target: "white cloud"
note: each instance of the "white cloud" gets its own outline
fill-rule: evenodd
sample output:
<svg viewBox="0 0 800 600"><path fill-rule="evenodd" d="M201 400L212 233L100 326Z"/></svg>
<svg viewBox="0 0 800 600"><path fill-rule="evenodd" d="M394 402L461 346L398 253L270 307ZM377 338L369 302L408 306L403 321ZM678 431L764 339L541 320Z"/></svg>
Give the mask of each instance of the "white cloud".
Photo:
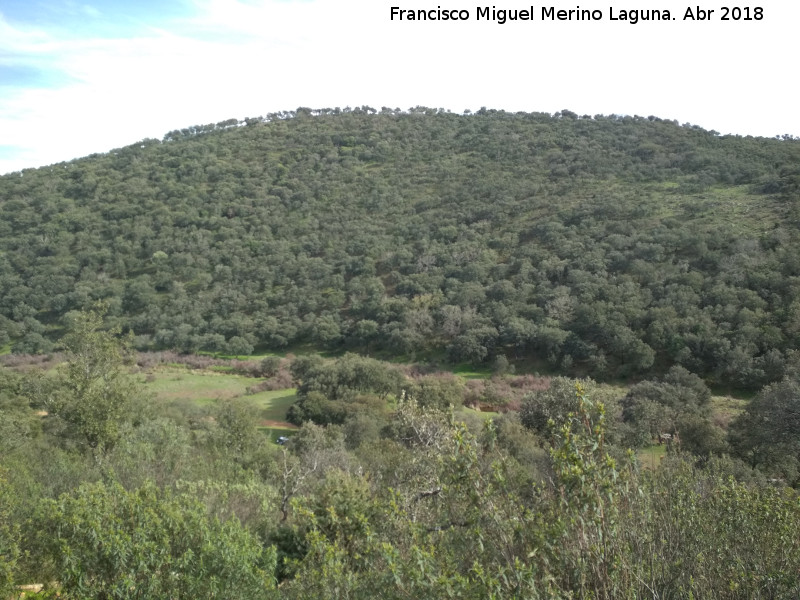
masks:
<svg viewBox="0 0 800 600"><path fill-rule="evenodd" d="M52 31L13 26L0 16L0 55L7 57L2 64L25 65L59 75L61 83L45 89L5 87L0 103L0 145L20 147L17 157L0 158L0 172L41 165L118 147L177 128L304 106L327 107L364 104L405 108L419 104L456 110L486 106L510 110L553 111L568 108L580 113L653 114L725 132L770 135L787 132L800 135L800 125L792 95L780 87L795 54L790 27L799 10L792 5L768 5L764 22L712 23L674 22L624 25L605 22L539 23L390 23L389 7L400 0L282 1L197 0L190 16L166 23L156 21L133 37L71 39ZM83 9L94 18L98 11L85 4ZM428 6L411 0L409 8ZM680 6L675 0L666 0L666 6Z"/></svg>
<svg viewBox="0 0 800 600"><path fill-rule="evenodd" d="M83 13L87 16L91 18L98 18L102 16L102 13L97 8L90 5L82 5L81 9Z"/></svg>

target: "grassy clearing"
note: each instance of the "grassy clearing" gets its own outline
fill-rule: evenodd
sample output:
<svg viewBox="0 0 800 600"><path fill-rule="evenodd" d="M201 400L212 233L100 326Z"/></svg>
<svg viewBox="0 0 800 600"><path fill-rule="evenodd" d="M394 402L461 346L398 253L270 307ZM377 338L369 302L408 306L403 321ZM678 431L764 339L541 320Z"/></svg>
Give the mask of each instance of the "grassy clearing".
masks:
<svg viewBox="0 0 800 600"><path fill-rule="evenodd" d="M452 366L451 372L464 378L465 379L488 379L491 377L492 373L490 368L479 368L469 363L463 363Z"/></svg>
<svg viewBox="0 0 800 600"><path fill-rule="evenodd" d="M723 224L744 235L758 235L782 220L784 208L772 198L759 194L753 194L749 185L739 186L717 186L706 189L699 193L687 195L684 199L684 210L700 223L708 223L709 226L718 227Z"/></svg>
<svg viewBox="0 0 800 600"><path fill-rule="evenodd" d="M228 400L238 398L256 408L261 428L276 429L290 429L294 427L285 422L287 410L296 399L296 389L290 389L260 392L252 395L247 395L247 388L263 380L243 376L215 371L191 371L170 368L155 372L146 385L158 401L179 404L186 403L199 407L209 407Z"/></svg>
<svg viewBox="0 0 800 600"><path fill-rule="evenodd" d="M286 417L286 413L288 409L296 400L296 388L262 392L245 397L245 400L250 403L259 410L259 415L265 420L269 421L284 422Z"/></svg>
<svg viewBox="0 0 800 600"><path fill-rule="evenodd" d="M468 415L472 415L488 420L488 419L498 417L501 413L497 412L476 410L469 407L463 406L458 409L458 413L463 413Z"/></svg>
<svg viewBox="0 0 800 600"><path fill-rule="evenodd" d="M694 189L697 185L690 176L679 181L667 181L645 185L647 192L644 200L655 218L660 219L672 217L683 219L694 224L714 229L726 228L746 236L758 236L766 230L771 229L775 223L785 222L785 205L772 197L758 193L754 193L751 185L717 185ZM622 192L617 191L618 197L622 198ZM642 196L641 189L636 194Z"/></svg>
<svg viewBox="0 0 800 600"><path fill-rule="evenodd" d="M642 468L651 470L657 468L666 454L667 446L665 445L654 445L641 449L636 453L637 459Z"/></svg>
<svg viewBox="0 0 800 600"><path fill-rule="evenodd" d="M750 401L743 398L737 398L730 396L720 396L714 395L711 399L712 413L713 419L721 428L726 429L731 422L744 411Z"/></svg>
<svg viewBox="0 0 800 600"><path fill-rule="evenodd" d="M269 437L270 441L277 444L279 437L291 437L297 430L297 428L262 427L260 426L258 430Z"/></svg>
<svg viewBox="0 0 800 600"><path fill-rule="evenodd" d="M247 386L254 384L256 380L239 375L171 369L164 371L160 371L154 374L154 380L147 382L147 388L153 392L158 400L191 400L199 404L207 404L222 400L227 400L245 395Z"/></svg>

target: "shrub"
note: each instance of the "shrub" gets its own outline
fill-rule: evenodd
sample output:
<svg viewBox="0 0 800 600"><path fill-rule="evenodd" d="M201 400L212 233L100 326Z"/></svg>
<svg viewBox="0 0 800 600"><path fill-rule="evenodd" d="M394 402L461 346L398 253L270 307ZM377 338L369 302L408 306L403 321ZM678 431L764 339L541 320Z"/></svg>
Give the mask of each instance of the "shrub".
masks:
<svg viewBox="0 0 800 600"><path fill-rule="evenodd" d="M55 568L51 578L58 580L66 597L132 599L141 597L186 599L221 598L266 598L274 587L273 576L276 558L274 548L263 549L251 535L235 520L221 521L209 518L203 505L195 498L160 491L151 483L130 492L115 484L84 484L74 492L42 503L38 518L40 535L38 543Z"/></svg>

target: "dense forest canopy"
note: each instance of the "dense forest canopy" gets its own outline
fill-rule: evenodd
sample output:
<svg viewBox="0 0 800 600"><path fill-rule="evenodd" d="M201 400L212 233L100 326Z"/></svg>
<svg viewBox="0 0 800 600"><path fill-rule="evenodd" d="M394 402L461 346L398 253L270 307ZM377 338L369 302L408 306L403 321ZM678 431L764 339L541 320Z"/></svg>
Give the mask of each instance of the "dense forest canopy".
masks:
<svg viewBox="0 0 800 600"><path fill-rule="evenodd" d="M653 117L581 116L566 110L554 115L487 110L461 115L425 107L406 111L367 108L297 111L172 131L161 141L150 139L101 155L0 177L0 343L17 352L47 352L62 332L64 316L106 298L112 321L135 334L138 348L249 354L255 348L277 350L310 341L314 346L403 355L440 352L454 362L485 362L502 355L596 378L658 375L676 364L716 381L755 389L796 369L800 339L800 245L797 238L800 141L727 136Z"/></svg>

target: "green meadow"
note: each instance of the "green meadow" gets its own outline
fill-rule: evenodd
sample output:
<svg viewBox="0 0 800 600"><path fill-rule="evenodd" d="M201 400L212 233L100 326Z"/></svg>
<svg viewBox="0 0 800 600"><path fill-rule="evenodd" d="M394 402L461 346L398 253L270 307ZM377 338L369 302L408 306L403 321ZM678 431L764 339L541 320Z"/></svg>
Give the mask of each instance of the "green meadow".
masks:
<svg viewBox="0 0 800 600"><path fill-rule="evenodd" d="M296 428L285 420L287 411L295 399L297 391L293 388L250 393L248 389L263 381L263 379L216 371L193 371L176 367L161 367L147 376L145 385L157 402L193 407L197 409L215 408L227 401L238 399L252 406L258 416L260 428L272 430L287 430Z"/></svg>

